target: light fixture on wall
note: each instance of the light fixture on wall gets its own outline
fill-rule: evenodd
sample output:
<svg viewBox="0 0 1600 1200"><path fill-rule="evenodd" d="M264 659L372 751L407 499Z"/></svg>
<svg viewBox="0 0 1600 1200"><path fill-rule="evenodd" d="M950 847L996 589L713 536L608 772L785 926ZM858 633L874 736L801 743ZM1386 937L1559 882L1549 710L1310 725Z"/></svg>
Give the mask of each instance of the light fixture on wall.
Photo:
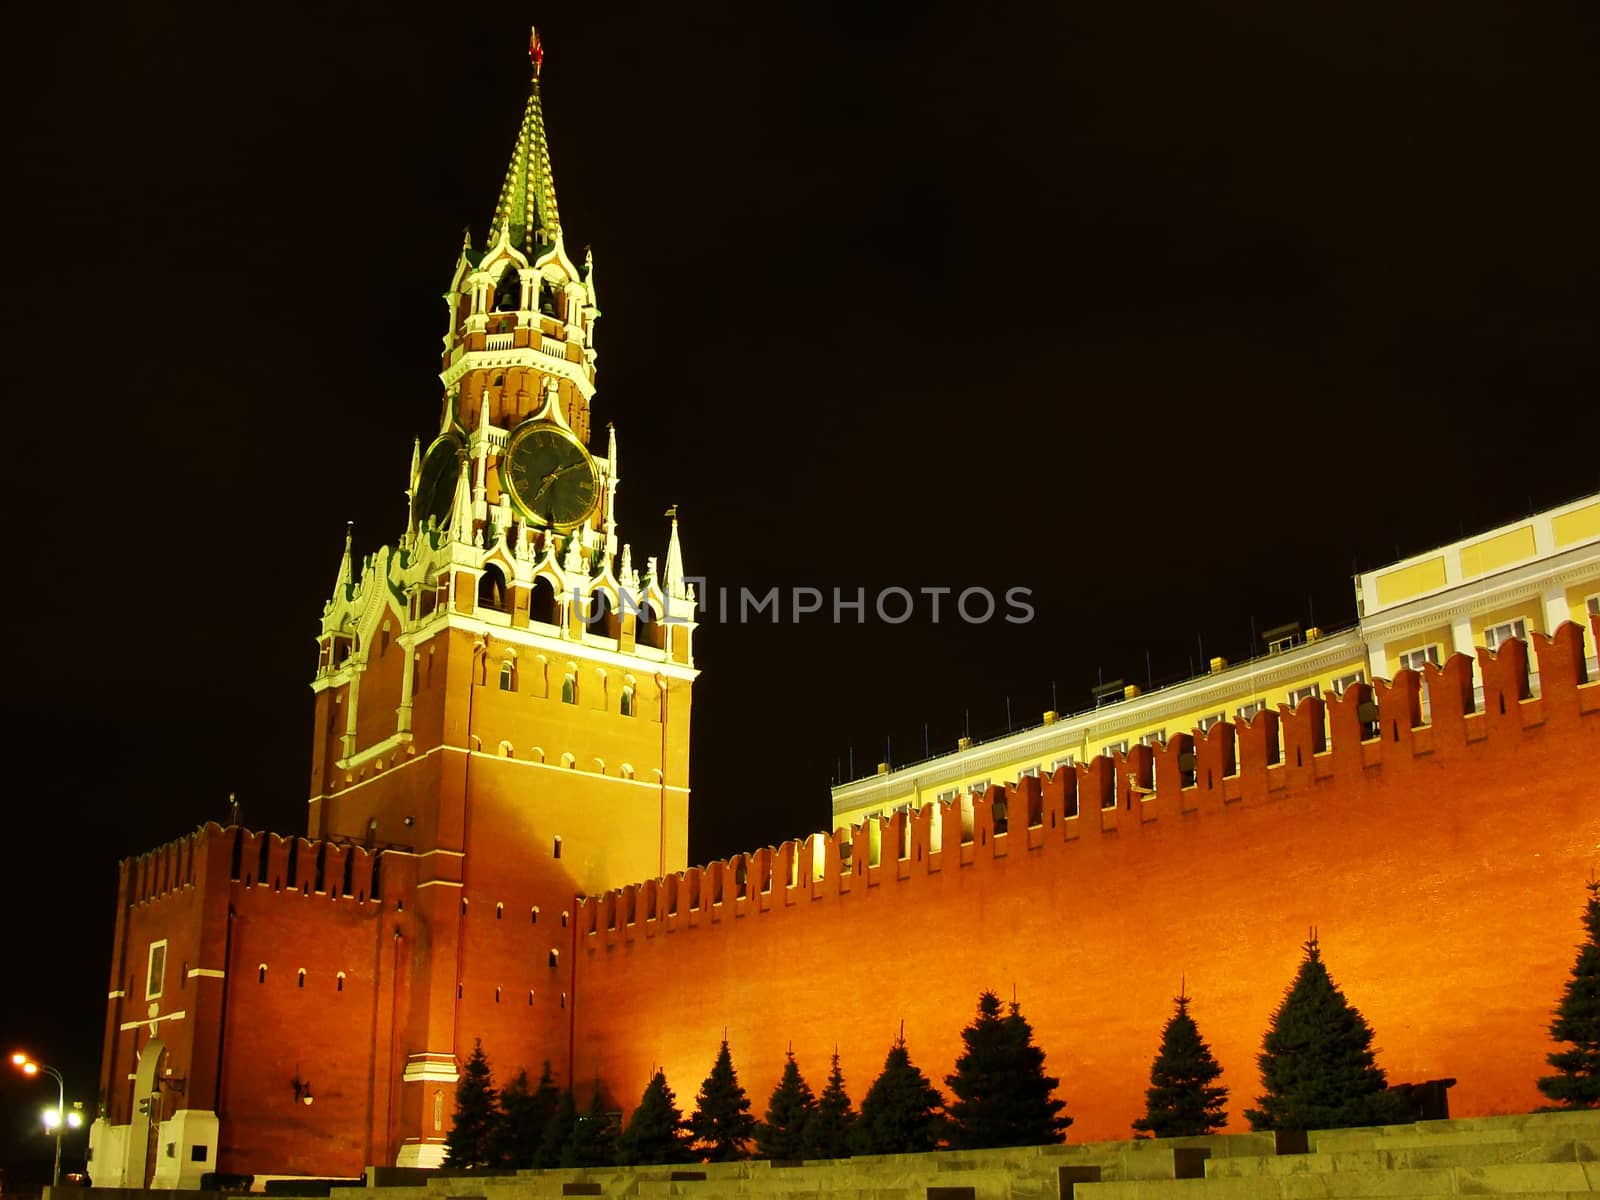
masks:
<svg viewBox="0 0 1600 1200"><path fill-rule="evenodd" d="M292 1084L296 1101L308 1106L314 1102L310 1082L300 1079L297 1072Z"/></svg>

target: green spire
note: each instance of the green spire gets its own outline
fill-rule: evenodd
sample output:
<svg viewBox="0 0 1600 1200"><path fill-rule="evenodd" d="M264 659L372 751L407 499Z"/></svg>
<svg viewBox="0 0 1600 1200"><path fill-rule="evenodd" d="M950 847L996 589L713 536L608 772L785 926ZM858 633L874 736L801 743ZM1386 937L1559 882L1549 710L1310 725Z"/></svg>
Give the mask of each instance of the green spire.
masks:
<svg viewBox="0 0 1600 1200"><path fill-rule="evenodd" d="M531 88L519 134L497 204L491 227L490 243L502 229L506 230L510 244L532 257L553 245L560 238L560 225L542 113L539 79L544 49L535 29L530 33L529 54L532 71Z"/></svg>

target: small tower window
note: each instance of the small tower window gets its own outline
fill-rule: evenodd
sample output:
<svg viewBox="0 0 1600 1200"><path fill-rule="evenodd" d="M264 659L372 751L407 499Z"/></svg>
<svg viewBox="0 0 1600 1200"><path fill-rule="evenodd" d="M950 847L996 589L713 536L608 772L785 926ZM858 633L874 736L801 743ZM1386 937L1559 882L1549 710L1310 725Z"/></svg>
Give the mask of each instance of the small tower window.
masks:
<svg viewBox="0 0 1600 1200"><path fill-rule="evenodd" d="M306 972L304 968L298 969L297 982L297 987L304 989L305 984Z"/></svg>
<svg viewBox="0 0 1600 1200"><path fill-rule="evenodd" d="M622 716L629 717L634 716L634 688L630 685L624 687L621 694L620 711Z"/></svg>
<svg viewBox="0 0 1600 1200"><path fill-rule="evenodd" d="M502 274L496 287L493 306L495 312L515 312L521 307L521 282L516 267L508 265Z"/></svg>
<svg viewBox="0 0 1600 1200"><path fill-rule="evenodd" d="M553 841L553 858L560 859L562 855L562 837L556 836ZM538 912L535 909L535 914Z"/></svg>
<svg viewBox="0 0 1600 1200"><path fill-rule="evenodd" d="M478 607L502 613L508 612L506 581L498 567L492 565L485 569L479 581L478 594Z"/></svg>
<svg viewBox="0 0 1600 1200"><path fill-rule="evenodd" d="M562 689L562 703L577 705L577 680L573 674L567 674L564 678Z"/></svg>
<svg viewBox="0 0 1600 1200"><path fill-rule="evenodd" d="M548 280L541 280L539 290L539 310L542 315L559 318L557 295L555 289Z"/></svg>
<svg viewBox="0 0 1600 1200"><path fill-rule="evenodd" d="M514 659L508 658L503 662L500 673L499 682L500 691L513 692L517 691L516 680L516 665Z"/></svg>
<svg viewBox="0 0 1600 1200"><path fill-rule="evenodd" d="M336 980L336 990L342 992L344 989L345 977L346 979L345 973L341 971L337 973Z"/></svg>

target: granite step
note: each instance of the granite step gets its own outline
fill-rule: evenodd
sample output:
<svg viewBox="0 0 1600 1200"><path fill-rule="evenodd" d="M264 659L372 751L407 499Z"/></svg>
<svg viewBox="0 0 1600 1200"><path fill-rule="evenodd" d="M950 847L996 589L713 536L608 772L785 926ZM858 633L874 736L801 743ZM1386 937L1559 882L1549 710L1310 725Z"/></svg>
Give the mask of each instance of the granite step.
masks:
<svg viewBox="0 0 1600 1200"><path fill-rule="evenodd" d="M1238 1157L1209 1160L1206 1165L1206 1178L1300 1174L1335 1171L1346 1172L1489 1166L1501 1164L1582 1162L1600 1159L1600 1141L1558 1139L1505 1142L1457 1142L1440 1145L1440 1139L1422 1139L1392 1148L1350 1150L1270 1157Z"/></svg>

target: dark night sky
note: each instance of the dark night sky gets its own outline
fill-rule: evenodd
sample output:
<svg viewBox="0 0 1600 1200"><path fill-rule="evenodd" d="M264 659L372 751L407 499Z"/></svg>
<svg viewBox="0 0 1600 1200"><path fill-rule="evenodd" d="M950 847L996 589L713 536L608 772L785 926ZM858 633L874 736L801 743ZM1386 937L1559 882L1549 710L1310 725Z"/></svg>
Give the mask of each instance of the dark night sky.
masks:
<svg viewBox="0 0 1600 1200"><path fill-rule="evenodd" d="M692 856L700 860L824 827L835 765L920 756L925 721L935 749L1004 728L1008 696L1022 724L1050 705L1083 707L1095 678L1185 675L1197 649L1243 657L1255 628L1310 616L1329 629L1354 620L1349 573L1600 487L1596 10L1592 5L1218 6L1055 5L1005 12L939 2L896 15L852 5L482 5L465 20L423 5L276 5L243 27L225 10L65 3L34 7L9 39L4 327L7 678L7 964L0 1033L58 1064L92 1107L118 859L223 816L232 789L252 826L303 828L316 622L333 581L345 519L367 551L401 532L411 438L435 428L442 301L464 224L481 242L523 106L527 23L546 32L545 109L568 244L593 244L600 300L598 421L618 424L621 532L639 559L664 550L666 505L680 504L688 569L726 587L1031 587L1034 623L704 626L697 641ZM29 1123L45 1088L0 1082L0 1164L43 1161Z"/></svg>

